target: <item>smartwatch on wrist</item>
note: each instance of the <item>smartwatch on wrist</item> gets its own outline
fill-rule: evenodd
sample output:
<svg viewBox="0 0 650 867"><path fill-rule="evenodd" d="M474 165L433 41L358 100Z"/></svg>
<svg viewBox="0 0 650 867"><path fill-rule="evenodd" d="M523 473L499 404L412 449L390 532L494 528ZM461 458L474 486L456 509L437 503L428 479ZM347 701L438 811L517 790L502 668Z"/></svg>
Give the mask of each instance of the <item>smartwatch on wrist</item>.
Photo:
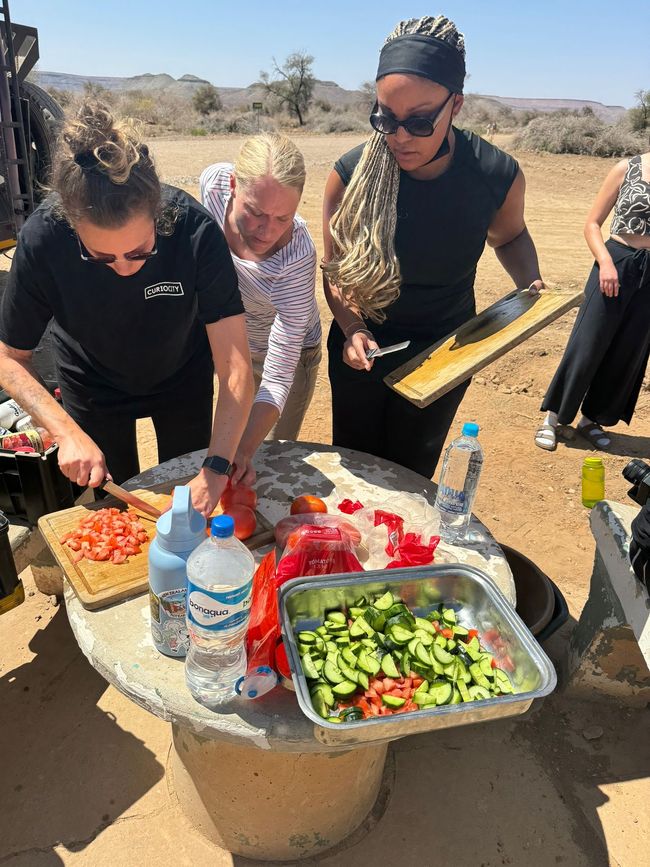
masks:
<svg viewBox="0 0 650 867"><path fill-rule="evenodd" d="M217 456L207 456L203 462L202 466L219 475L224 475L230 478L234 471L234 465L224 458Z"/></svg>

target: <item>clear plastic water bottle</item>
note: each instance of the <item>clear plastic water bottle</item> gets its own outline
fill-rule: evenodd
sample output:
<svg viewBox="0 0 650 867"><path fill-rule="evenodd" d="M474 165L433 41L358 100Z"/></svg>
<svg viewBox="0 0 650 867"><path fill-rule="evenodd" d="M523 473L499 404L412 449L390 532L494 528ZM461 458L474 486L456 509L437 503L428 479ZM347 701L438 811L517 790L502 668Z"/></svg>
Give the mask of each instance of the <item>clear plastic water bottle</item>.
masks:
<svg viewBox="0 0 650 867"><path fill-rule="evenodd" d="M459 542L466 538L483 462L483 452L478 441L479 425L472 423L464 423L460 436L449 445L445 453L435 504L440 517L440 534L445 541Z"/></svg>
<svg viewBox="0 0 650 867"><path fill-rule="evenodd" d="M234 521L230 516L220 515L211 521L211 534L190 556L187 562L187 624L190 641L185 664L186 683L196 700L210 708L235 696L235 685L246 674L246 635L250 611L252 583L256 563L251 553L234 535Z"/></svg>

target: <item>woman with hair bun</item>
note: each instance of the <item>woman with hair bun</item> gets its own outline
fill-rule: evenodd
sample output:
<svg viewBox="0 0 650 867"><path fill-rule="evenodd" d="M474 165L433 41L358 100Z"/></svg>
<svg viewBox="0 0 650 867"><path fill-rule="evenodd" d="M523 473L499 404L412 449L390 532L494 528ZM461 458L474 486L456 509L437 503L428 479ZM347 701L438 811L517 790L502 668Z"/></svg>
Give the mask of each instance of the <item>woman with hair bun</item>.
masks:
<svg viewBox="0 0 650 867"><path fill-rule="evenodd" d="M477 264L487 241L516 286L536 292L542 287L536 252L524 221L525 178L514 159L475 134L454 127L452 121L462 107L465 70L464 38L447 18L440 16L401 21L381 50L376 80L376 105L369 120L375 132L369 141L340 157L329 177L324 199L325 293L334 318L328 341L334 444L372 453L431 477L455 414L469 382L465 382L424 409L417 408L384 385L383 376L475 316L474 282ZM370 361L366 355L371 348L410 340L409 350Z"/></svg>
<svg viewBox="0 0 650 867"><path fill-rule="evenodd" d="M248 139L243 143L234 165L221 162L207 167L200 177L201 200L222 228L232 255L246 312L247 328L257 392L249 420L235 459L236 471L232 481L252 484L255 474L251 460L263 439L296 440L314 391L321 354L321 325L315 294L316 250L305 222L296 212L302 193L306 176L303 156L291 140L281 134L264 132Z"/></svg>
<svg viewBox="0 0 650 867"><path fill-rule="evenodd" d="M156 433L160 463L196 449L209 449L204 466L191 483L194 506L206 516L214 509L225 487L252 402L253 382L242 304L233 264L222 232L207 212L187 193L160 183L149 151L128 121L118 120L100 103L87 101L65 122L53 166L51 193L22 227L0 311L0 383L52 435L59 446L59 464L64 474L76 484L96 488L108 476L121 483L139 472L135 420L151 416ZM63 409L39 382L29 362L50 319ZM216 369L220 387L213 424L213 375Z"/></svg>

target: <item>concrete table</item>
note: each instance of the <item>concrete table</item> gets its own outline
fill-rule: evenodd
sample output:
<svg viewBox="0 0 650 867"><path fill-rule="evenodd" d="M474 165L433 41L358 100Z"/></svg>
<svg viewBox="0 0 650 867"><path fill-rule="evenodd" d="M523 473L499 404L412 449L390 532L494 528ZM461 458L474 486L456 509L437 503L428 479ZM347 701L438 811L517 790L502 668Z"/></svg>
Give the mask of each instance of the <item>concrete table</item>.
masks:
<svg viewBox="0 0 650 867"><path fill-rule="evenodd" d="M631 537L631 523L640 510L638 506L602 501L593 508L590 517L591 528L596 542L596 551L588 599L570 641L568 660L568 671L572 688L588 696L594 692L611 696L634 706L645 707L650 700L650 596L641 582L637 580L629 561L629 545Z"/></svg>
<svg viewBox="0 0 650 867"><path fill-rule="evenodd" d="M171 722L173 743L168 770L171 788L191 822L217 845L238 855L265 860L293 861L329 849L354 831L373 808L381 784L388 743L375 741L362 748L337 750L326 747L314 738L312 723L302 714L292 692L280 686L256 702L235 698L217 714L196 703L185 686L183 663L158 654L151 641L148 598L142 595L99 611L85 611L68 585L64 595L70 622L80 647L92 665L121 692L156 716ZM436 487L429 481L406 469L358 452L315 444L271 442L263 444L257 456L259 511L273 523L287 514L289 503L298 492L327 496L335 486L353 487L360 499L382 497L387 504L395 490L422 494L432 503ZM511 572L498 545L483 526L473 518L474 528L484 541L472 550L447 548L441 555L477 566L488 573L514 605L514 587ZM205 453L195 452L153 468L132 479L125 487L142 488L186 478L197 472Z"/></svg>

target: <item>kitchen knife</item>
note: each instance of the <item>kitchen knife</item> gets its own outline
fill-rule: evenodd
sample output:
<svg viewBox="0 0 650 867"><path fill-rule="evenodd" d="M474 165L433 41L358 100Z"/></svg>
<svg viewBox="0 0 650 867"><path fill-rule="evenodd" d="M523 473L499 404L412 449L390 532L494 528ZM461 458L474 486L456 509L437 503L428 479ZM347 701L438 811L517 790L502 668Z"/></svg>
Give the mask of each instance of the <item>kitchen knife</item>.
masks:
<svg viewBox="0 0 650 867"><path fill-rule="evenodd" d="M385 347L369 350L366 355L367 359L372 359L405 349L410 345L410 340L405 341Z"/></svg>
<svg viewBox="0 0 650 867"><path fill-rule="evenodd" d="M109 480L105 480L101 486L105 491L120 500L149 515L154 518L159 518L162 513L159 509L143 500L120 486Z"/></svg>

